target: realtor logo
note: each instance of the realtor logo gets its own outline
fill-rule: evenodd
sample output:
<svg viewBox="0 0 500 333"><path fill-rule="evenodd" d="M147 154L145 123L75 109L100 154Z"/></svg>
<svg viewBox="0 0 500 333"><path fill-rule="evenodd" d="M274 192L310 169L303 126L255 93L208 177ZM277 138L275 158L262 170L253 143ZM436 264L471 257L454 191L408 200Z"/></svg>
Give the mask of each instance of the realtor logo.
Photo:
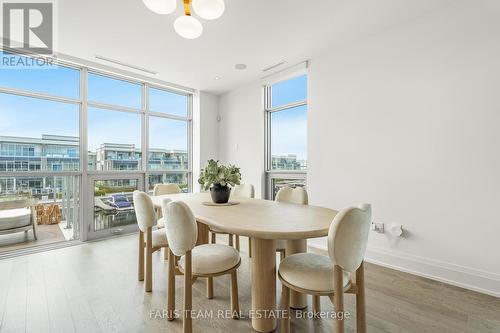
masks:
<svg viewBox="0 0 500 333"><path fill-rule="evenodd" d="M32 0L29 2L22 2L14 0L1 0L2 14L2 33L4 46L14 50L26 51L31 53L42 54L52 54L54 49L54 2L49 0L42 1Z"/></svg>

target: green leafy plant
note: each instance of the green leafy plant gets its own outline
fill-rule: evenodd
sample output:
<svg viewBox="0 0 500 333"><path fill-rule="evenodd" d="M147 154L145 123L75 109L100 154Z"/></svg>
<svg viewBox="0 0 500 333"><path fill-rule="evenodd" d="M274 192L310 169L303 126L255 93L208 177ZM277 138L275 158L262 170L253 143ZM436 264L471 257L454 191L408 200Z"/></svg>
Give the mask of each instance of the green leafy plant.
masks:
<svg viewBox="0 0 500 333"><path fill-rule="evenodd" d="M232 186L239 185L241 180L240 168L233 165L219 165L219 161L217 161L210 159L207 166L201 170L200 175L198 182L204 190L208 190L212 185L217 184L221 186L225 186L229 185Z"/></svg>

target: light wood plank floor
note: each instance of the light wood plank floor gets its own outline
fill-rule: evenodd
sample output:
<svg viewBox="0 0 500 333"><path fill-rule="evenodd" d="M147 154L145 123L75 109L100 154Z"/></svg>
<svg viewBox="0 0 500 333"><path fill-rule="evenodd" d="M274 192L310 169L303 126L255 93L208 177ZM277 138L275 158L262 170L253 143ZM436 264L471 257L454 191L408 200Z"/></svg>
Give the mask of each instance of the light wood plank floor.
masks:
<svg viewBox="0 0 500 333"><path fill-rule="evenodd" d="M153 293L143 293L143 283L136 280L136 236L132 235L0 261L0 332L6 332L180 332L182 327L181 320L172 322L159 318L151 318L151 314L161 313L166 303L166 263L160 253L155 253ZM441 283L373 265L366 264L368 332L500 332L500 299L469 291ZM217 316L218 310L230 309L229 289L230 285L229 276L214 278L215 296L213 300L205 299L205 281L199 278L194 285L193 296L193 309L210 310ZM194 332L252 332L250 318L237 320L229 319L206 320L194 319ZM242 242L242 253L243 261L238 274L240 301L243 314L247 314L250 308L250 260L246 254L247 244L244 236ZM291 332L333 332L332 319L292 319ZM182 309L182 277L178 275L176 308ZM347 310L354 314L354 297L347 295ZM322 310L332 311L333 307L328 299L322 298ZM347 332L354 332L355 321L354 316L347 321Z"/></svg>

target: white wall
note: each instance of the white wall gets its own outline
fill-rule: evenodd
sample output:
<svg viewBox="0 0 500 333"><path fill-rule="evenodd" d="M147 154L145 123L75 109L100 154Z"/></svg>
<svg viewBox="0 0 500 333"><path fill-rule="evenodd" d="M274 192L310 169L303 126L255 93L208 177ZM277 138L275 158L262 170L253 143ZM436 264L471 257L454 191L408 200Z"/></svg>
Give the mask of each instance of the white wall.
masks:
<svg viewBox="0 0 500 333"><path fill-rule="evenodd" d="M220 96L219 103L219 111L221 118L219 125L219 157L222 162L235 164L241 168L242 178L242 182L253 184L255 188L256 197L264 197L264 188L263 184L264 176L264 126L263 93L260 82L255 82Z"/></svg>
<svg viewBox="0 0 500 333"><path fill-rule="evenodd" d="M369 242L368 258L372 261L500 296L500 209L500 67L500 24L498 6L494 1L458 1L454 5L361 40L339 47L326 50L310 60L309 89L308 188L311 204L337 208L364 202L373 203L373 220L387 224L401 223L407 231L406 238L397 240L372 232ZM220 99L219 155L221 159L241 165L247 181L257 183L263 179L263 136L262 91L256 82L223 95Z"/></svg>
<svg viewBox="0 0 500 333"><path fill-rule="evenodd" d="M199 191L199 185L197 182L200 169L204 167L208 159L218 159L218 123L217 119L219 106L219 97L209 93L201 91L195 94L193 110L193 142L193 191Z"/></svg>
<svg viewBox="0 0 500 333"><path fill-rule="evenodd" d="M202 168L208 159L218 159L218 122L217 120L219 104L218 96L205 92L201 92L200 96L201 110L201 138L200 143L201 149L200 156Z"/></svg>
<svg viewBox="0 0 500 333"><path fill-rule="evenodd" d="M378 261L431 275L440 274L442 279L456 279L454 271L465 273L457 282L485 289L495 287L500 295L500 242L500 187L500 93L500 22L498 13L493 13L481 2L464 1L456 5L364 40L336 49L330 49L311 59L309 71L309 168L308 181L311 203L338 208L367 201L373 204L374 221L387 223L402 223L408 232L405 239L395 241L384 235L373 233L370 239L371 257Z"/></svg>

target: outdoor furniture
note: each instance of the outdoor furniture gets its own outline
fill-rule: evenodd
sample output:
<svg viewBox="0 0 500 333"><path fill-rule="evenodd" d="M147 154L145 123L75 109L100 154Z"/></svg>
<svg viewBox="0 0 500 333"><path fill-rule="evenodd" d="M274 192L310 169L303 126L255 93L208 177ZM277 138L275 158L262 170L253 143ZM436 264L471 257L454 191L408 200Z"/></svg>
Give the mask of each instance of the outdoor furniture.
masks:
<svg viewBox="0 0 500 333"><path fill-rule="evenodd" d="M0 235L14 233L23 231L27 233L29 230L33 230L33 235L35 240L37 239L36 228L36 211L31 199L19 199L10 201L0 202Z"/></svg>
<svg viewBox="0 0 500 333"><path fill-rule="evenodd" d="M43 224L47 224L44 222L45 212L45 207L43 204L40 204L36 205L36 220L38 225Z"/></svg>
<svg viewBox="0 0 500 333"><path fill-rule="evenodd" d="M53 224L59 224L62 220L62 213L60 208L58 204L52 204L46 207L42 204L38 204L35 209L36 211L36 218L37 224L42 224L46 225Z"/></svg>
<svg viewBox="0 0 500 333"><path fill-rule="evenodd" d="M60 208L59 205L55 204L52 204L47 208L46 213L48 217L48 223L46 224L57 224L61 222L62 218L62 213Z"/></svg>

